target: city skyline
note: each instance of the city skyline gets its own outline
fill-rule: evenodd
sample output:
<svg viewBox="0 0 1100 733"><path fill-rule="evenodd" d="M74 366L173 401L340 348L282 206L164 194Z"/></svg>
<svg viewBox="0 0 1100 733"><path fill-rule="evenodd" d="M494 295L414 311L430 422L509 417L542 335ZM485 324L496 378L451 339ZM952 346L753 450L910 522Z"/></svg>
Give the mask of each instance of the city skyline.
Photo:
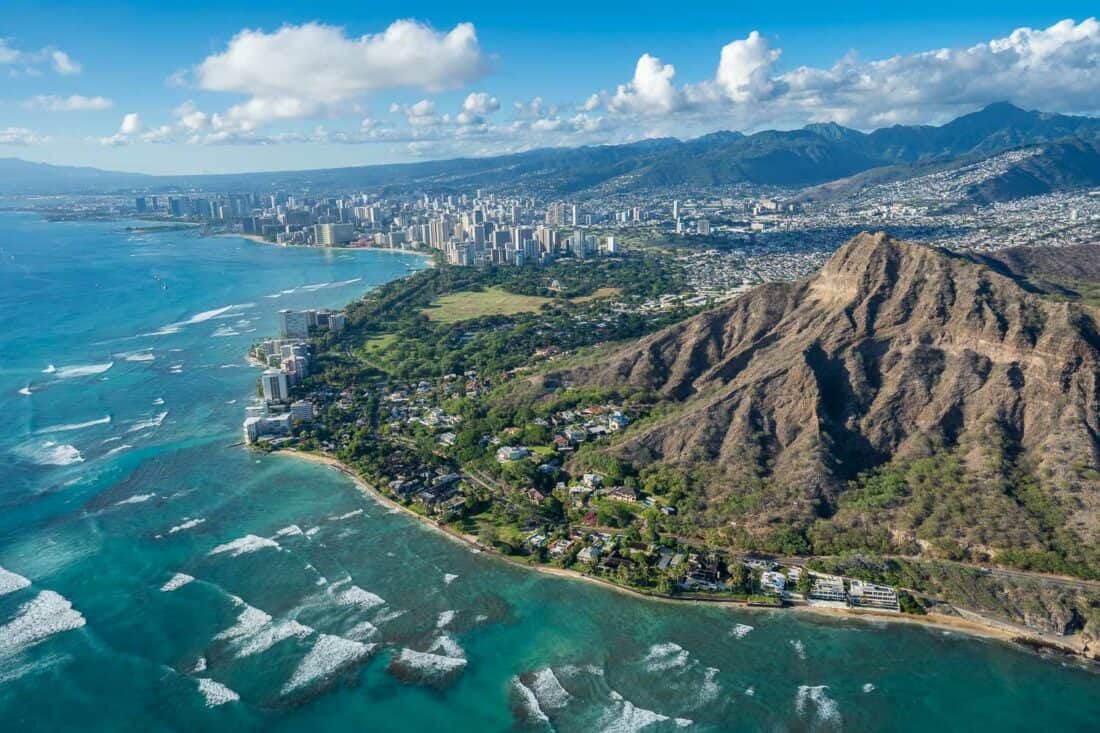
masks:
<svg viewBox="0 0 1100 733"><path fill-rule="evenodd" d="M1096 114L1100 83L1093 72L1100 56L1100 24L1077 2L1037 11L1014 7L922 8L919 23L900 10L877 18L870 7L852 7L823 23L820 8L793 8L801 20L785 20L776 9L700 10L671 14L660 23L616 8L590 12L564 5L507 15L486 8L327 7L322 17L273 5L258 14L199 5L185 15L175 9L99 7L93 15L72 4L81 26L69 28L28 4L15 3L0 37L0 71L6 82L0 98L0 157L151 173L190 173L301 169L489 155L543 147L626 142L653 137L691 137L716 130L786 129L832 120L861 130L900 124L936 124L999 100L1054 112Z"/></svg>

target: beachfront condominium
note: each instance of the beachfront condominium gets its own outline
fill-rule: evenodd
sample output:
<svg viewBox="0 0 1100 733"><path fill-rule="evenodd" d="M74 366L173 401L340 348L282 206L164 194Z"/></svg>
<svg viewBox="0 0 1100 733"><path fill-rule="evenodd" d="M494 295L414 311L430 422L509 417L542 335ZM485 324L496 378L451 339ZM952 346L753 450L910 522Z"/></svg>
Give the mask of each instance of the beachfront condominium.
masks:
<svg viewBox="0 0 1100 733"><path fill-rule="evenodd" d="M261 381L264 398L267 402L283 402L287 401L289 395L287 374L280 369L266 369L261 376Z"/></svg>
<svg viewBox="0 0 1100 733"><path fill-rule="evenodd" d="M299 338L303 339L308 338L309 334L310 320L310 313L307 311L295 311L287 309L279 310L279 320L280 338L286 339L291 338Z"/></svg>

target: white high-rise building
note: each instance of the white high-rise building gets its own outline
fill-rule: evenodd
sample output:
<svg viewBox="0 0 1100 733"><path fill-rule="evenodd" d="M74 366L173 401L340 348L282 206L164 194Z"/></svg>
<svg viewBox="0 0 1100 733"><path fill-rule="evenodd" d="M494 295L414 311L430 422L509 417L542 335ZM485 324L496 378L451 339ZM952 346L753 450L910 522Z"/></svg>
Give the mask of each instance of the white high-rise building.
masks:
<svg viewBox="0 0 1100 733"><path fill-rule="evenodd" d="M288 398L288 382L286 373L279 369L268 369L263 372L261 379L262 388L265 400L269 402L285 402Z"/></svg>

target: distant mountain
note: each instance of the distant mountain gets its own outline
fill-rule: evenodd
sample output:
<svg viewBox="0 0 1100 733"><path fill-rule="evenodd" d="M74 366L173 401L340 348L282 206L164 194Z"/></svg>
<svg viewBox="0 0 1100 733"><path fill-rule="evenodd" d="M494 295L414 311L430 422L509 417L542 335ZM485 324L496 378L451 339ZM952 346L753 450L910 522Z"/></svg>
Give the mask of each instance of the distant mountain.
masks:
<svg viewBox="0 0 1100 733"><path fill-rule="evenodd" d="M905 177L919 169L963 159L973 160L1024 145L1052 144L1073 138L1083 142L1049 150L1058 160L1046 170L1024 167L1016 180L1008 179L974 195L992 200L1022 192L1088 184L1097 175L1093 143L1100 139L1100 119L1026 111L1007 103L998 103L940 126L897 126L864 133L832 123L810 125L800 130L759 132L751 135L722 131L685 141L669 138L647 140L629 144L540 149L509 155L413 163L283 172L157 177L31 164L11 159L0 165L0 191L15 192L80 191L95 188L144 186L165 191L175 187L225 189L311 188L317 190L396 189L466 190L473 187L573 196L679 186L702 189L743 183L795 187L804 187L856 176L882 168L892 168L890 175Z"/></svg>
<svg viewBox="0 0 1100 733"><path fill-rule="evenodd" d="M559 372L531 379L535 393L561 385L612 390L644 390L660 405L654 416L622 432L602 451L640 471L664 469L683 473L694 486L685 518L695 526L766 539L801 531L819 555L853 549L910 553L933 540L976 550L980 553L1052 552L1072 562L1100 562L1100 422L1100 334L1094 309L1041 296L969 257L865 233L840 248L816 277L799 282L767 284L723 305ZM1090 257L1084 250L1065 256Z"/></svg>
<svg viewBox="0 0 1100 733"><path fill-rule="evenodd" d="M154 178L140 174L113 172L90 167L59 166L42 163L31 162L16 158L0 158L0 193L21 193L64 192L81 190L97 187L101 189L145 185Z"/></svg>

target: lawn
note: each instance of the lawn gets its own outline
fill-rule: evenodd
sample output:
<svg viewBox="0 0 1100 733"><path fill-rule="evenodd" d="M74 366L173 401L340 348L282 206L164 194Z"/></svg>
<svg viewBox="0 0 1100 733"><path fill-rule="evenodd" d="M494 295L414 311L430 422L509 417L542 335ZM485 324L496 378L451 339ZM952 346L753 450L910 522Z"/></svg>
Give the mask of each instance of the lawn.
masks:
<svg viewBox="0 0 1100 733"><path fill-rule="evenodd" d="M449 323L491 315L511 315L519 313L536 311L544 304L550 302L550 298L512 294L498 287L494 287L481 291L465 291L444 296L440 298L431 306L424 311L432 321Z"/></svg>
<svg viewBox="0 0 1100 733"><path fill-rule="evenodd" d="M428 308L423 311L431 320L444 323L451 323L484 316L497 315L511 315L519 313L536 311L545 303L551 302L550 298L514 294L506 291L499 287L494 287L481 291L465 291L444 296L440 298ZM572 302L579 303L617 296L622 293L622 289L614 287L602 287L590 295L576 298Z"/></svg>

